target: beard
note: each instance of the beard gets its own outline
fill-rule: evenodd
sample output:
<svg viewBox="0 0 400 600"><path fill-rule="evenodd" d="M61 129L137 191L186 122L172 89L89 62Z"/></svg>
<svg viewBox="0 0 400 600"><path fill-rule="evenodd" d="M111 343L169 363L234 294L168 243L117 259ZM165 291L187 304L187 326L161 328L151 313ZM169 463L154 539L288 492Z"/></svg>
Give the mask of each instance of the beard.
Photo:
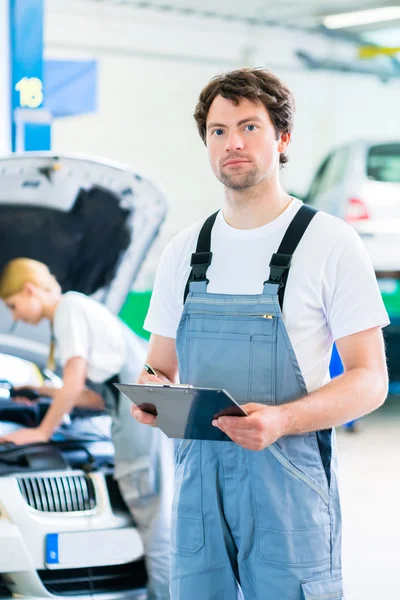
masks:
<svg viewBox="0 0 400 600"><path fill-rule="evenodd" d="M244 173L225 173L221 170L217 175L218 180L227 188L236 191L244 190L252 187L258 183L260 179L260 176L257 167L254 168Z"/></svg>

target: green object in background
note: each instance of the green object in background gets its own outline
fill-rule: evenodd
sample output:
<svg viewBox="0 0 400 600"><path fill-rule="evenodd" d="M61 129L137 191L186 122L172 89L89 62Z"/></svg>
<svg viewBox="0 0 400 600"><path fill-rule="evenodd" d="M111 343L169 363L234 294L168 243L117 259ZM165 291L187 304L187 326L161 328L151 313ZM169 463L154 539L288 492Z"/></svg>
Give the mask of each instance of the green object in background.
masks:
<svg viewBox="0 0 400 600"><path fill-rule="evenodd" d="M140 292L134 291L130 292L119 314L120 318L137 334L141 337L148 340L151 334L143 329L143 325L148 309L151 297L152 290ZM400 319L400 280L392 278L378 278L378 282L385 306L391 319Z"/></svg>
<svg viewBox="0 0 400 600"><path fill-rule="evenodd" d="M138 292L134 291L130 292L120 312L119 316L123 322L124 322L138 335L143 338L148 340L151 334L143 329L143 325L148 309L152 292L151 289L150 291Z"/></svg>
<svg viewBox="0 0 400 600"><path fill-rule="evenodd" d="M400 280L392 278L378 278L378 282L379 286L385 306L390 318L400 319Z"/></svg>

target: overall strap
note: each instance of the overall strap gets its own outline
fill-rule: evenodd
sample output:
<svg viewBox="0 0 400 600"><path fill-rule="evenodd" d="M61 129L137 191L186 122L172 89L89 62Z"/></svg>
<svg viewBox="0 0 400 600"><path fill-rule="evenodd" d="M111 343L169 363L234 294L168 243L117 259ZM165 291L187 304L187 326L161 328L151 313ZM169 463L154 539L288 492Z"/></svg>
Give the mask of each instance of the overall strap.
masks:
<svg viewBox="0 0 400 600"><path fill-rule="evenodd" d="M191 272L187 281L184 294L184 302L185 304L190 287L190 283L202 281L208 282L206 275L207 270L211 263L212 259L212 252L210 251L211 243L211 235L212 229L219 211L209 216L203 225L198 237L196 252L191 255Z"/></svg>
<svg viewBox="0 0 400 600"><path fill-rule="evenodd" d="M293 255L308 226L318 211L307 205L303 205L295 215L284 236L277 252L273 254L270 263L270 275L268 280L263 284L279 284L278 296L281 309L282 309L285 290L292 258Z"/></svg>

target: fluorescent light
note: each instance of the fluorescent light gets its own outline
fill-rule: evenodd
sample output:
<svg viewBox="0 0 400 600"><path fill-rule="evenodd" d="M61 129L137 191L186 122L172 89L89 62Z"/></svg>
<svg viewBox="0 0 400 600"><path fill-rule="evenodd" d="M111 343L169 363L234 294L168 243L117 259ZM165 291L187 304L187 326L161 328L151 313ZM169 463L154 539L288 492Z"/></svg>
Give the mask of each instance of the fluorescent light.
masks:
<svg viewBox="0 0 400 600"><path fill-rule="evenodd" d="M400 6L395 6L391 7L383 7L374 9L343 13L328 16L324 18L323 23L328 29L335 29L375 23L400 19Z"/></svg>

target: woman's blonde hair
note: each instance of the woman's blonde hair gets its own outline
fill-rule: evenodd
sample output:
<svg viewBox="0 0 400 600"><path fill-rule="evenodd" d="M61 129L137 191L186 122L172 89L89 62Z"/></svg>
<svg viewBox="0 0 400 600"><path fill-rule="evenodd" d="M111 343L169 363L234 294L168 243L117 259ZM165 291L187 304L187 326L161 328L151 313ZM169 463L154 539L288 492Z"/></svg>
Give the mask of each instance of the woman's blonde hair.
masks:
<svg viewBox="0 0 400 600"><path fill-rule="evenodd" d="M8 262L4 268L0 276L0 298L5 300L9 297L22 291L25 283L32 283L42 290L48 291L61 292L61 288L55 277L51 274L48 268L45 264L35 260L27 258L17 258Z"/></svg>
<svg viewBox="0 0 400 600"><path fill-rule="evenodd" d="M0 275L0 298L4 300L22 291L25 283L32 283L42 290L52 292L61 293L61 287L56 279L50 272L48 268L44 263L28 258L16 258L7 263ZM53 333L52 333L50 350L47 365L48 369L54 369L55 365L55 351Z"/></svg>

